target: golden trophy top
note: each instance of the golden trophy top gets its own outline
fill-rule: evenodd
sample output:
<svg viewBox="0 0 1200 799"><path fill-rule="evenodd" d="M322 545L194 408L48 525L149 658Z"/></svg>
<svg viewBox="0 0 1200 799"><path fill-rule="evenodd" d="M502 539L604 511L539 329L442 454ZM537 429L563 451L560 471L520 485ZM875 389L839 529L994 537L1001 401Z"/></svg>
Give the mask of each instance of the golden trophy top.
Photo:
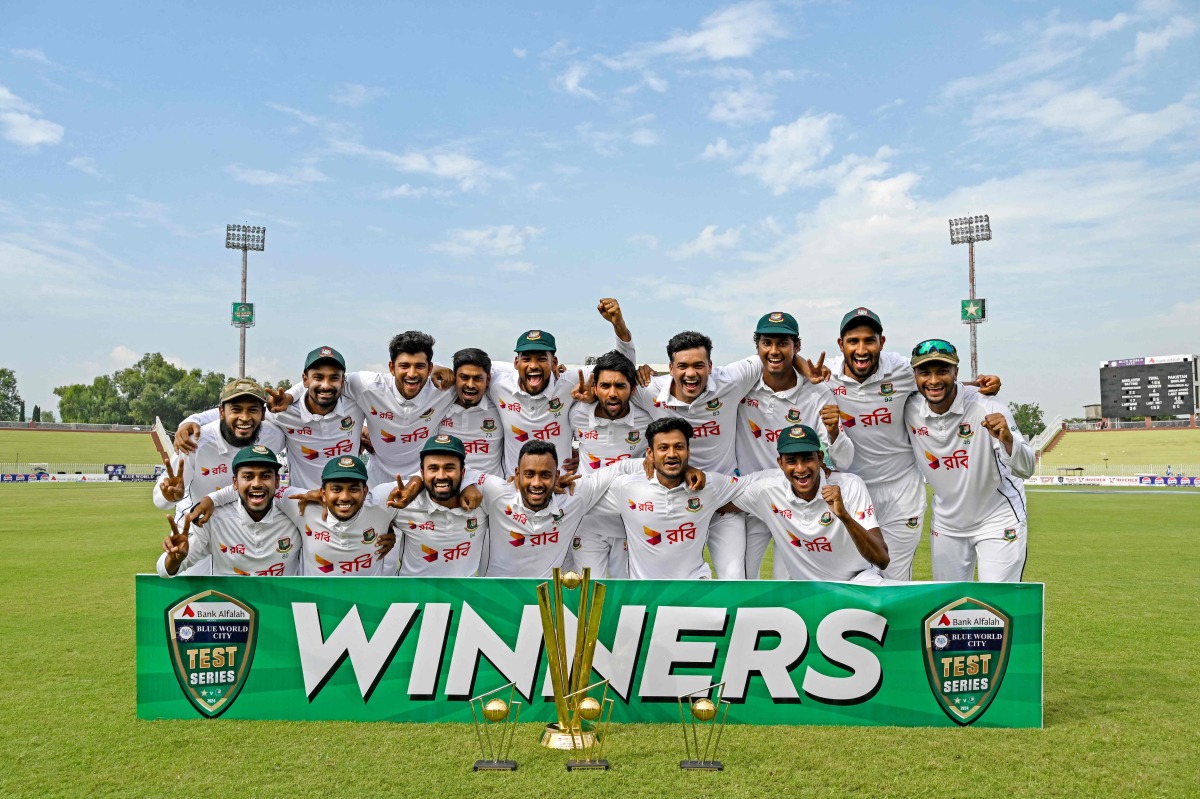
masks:
<svg viewBox="0 0 1200 799"><path fill-rule="evenodd" d="M701 698L694 701L691 706L692 714L698 721L705 722L712 720L715 716L717 711L716 707L712 700L707 698Z"/></svg>
<svg viewBox="0 0 1200 799"><path fill-rule="evenodd" d="M498 697L490 700L484 705L483 712L484 717L489 721L494 722L502 721L508 716L509 710L508 703Z"/></svg>

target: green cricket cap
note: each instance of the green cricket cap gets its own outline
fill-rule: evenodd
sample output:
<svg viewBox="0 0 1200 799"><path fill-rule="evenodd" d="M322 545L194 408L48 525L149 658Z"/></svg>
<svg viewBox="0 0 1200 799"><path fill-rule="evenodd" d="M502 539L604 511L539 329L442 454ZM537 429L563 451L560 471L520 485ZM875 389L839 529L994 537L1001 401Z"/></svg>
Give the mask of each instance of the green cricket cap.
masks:
<svg viewBox="0 0 1200 799"><path fill-rule="evenodd" d="M368 479L366 466L360 458L348 455L331 459L326 463L322 471L322 482L337 480L358 480L365 483Z"/></svg>
<svg viewBox="0 0 1200 799"><path fill-rule="evenodd" d="M330 361L336 364L344 371L346 367L343 356L336 350L327 346L321 346L311 351L306 358L303 371L306 371L320 361Z"/></svg>
<svg viewBox="0 0 1200 799"><path fill-rule="evenodd" d="M883 327L879 316L869 309L864 307L860 307L850 311L843 316L839 330L839 335L844 334L847 329L863 325L871 327L877 332L882 334Z"/></svg>
<svg viewBox="0 0 1200 799"><path fill-rule="evenodd" d="M232 462L231 469L235 472L241 465L269 465L278 470L282 465L274 452L264 445L253 445L239 449Z"/></svg>
<svg viewBox="0 0 1200 799"><path fill-rule="evenodd" d="M221 392L219 404L223 404L239 397L250 396L266 405L268 398L265 389L252 379L246 378L239 378L227 384Z"/></svg>
<svg viewBox="0 0 1200 799"><path fill-rule="evenodd" d="M784 312L771 312L761 317L755 330L755 334L781 334L799 337L799 330L797 320L791 315Z"/></svg>
<svg viewBox="0 0 1200 799"><path fill-rule="evenodd" d="M811 427L804 425L793 425L782 430L777 439L777 453L784 454L810 452L820 452L822 445L820 438Z"/></svg>
<svg viewBox="0 0 1200 799"><path fill-rule="evenodd" d="M441 434L427 440L421 451L422 455L430 453L446 453L456 455L465 461L465 448L463 442L458 438L454 436L446 434Z"/></svg>
<svg viewBox="0 0 1200 799"><path fill-rule="evenodd" d="M514 351L518 353L533 351L543 351L556 352L556 343L553 335L547 332L539 330L528 330L519 337Z"/></svg>

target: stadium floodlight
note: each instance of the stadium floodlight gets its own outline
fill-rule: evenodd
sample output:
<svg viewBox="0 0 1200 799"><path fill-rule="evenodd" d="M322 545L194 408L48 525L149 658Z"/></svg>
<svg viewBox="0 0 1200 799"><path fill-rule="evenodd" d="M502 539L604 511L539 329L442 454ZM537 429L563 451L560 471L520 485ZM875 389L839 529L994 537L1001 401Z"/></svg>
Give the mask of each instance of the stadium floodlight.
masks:
<svg viewBox="0 0 1200 799"><path fill-rule="evenodd" d="M978 324L986 321L986 300L976 299L974 246L976 242L988 241L992 238L989 214L949 219L951 245L967 243L969 248L969 299L961 303L961 320L970 326L970 344L971 376L974 380L978 375L977 338Z"/></svg>
<svg viewBox="0 0 1200 799"><path fill-rule="evenodd" d="M253 307L247 303L247 290L248 252L252 250L260 252L265 251L265 227L234 224L228 224L226 231L226 248L242 250L241 303L235 303L233 309L232 324L240 329L239 362L239 377L245 377L246 329L254 324Z"/></svg>

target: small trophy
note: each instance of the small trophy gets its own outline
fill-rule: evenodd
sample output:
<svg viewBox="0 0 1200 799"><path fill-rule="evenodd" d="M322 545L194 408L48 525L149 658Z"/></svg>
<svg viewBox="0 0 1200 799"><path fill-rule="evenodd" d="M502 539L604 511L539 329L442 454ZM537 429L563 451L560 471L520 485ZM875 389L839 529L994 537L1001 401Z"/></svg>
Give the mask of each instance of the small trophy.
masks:
<svg viewBox="0 0 1200 799"><path fill-rule="evenodd" d="M572 734L572 742L575 758L567 761L567 771L588 770L609 770L609 762L603 758L604 742L615 702L607 696L610 681L606 679L583 688L565 698L570 709L569 724ZM603 690L599 699L588 695L590 690L603 686Z"/></svg>
<svg viewBox="0 0 1200 799"><path fill-rule="evenodd" d="M475 762L473 771L516 771L517 762L509 758L522 703L512 701L516 683L511 683L469 700L481 751L481 759ZM508 699L494 696L508 689Z"/></svg>
<svg viewBox="0 0 1200 799"><path fill-rule="evenodd" d="M730 703L721 698L725 683L723 682L678 697L681 721L684 736L686 759L679 762L682 770L723 771L723 763L715 758L729 709ZM708 696L713 689L717 690L716 703ZM707 734L697 728L707 727ZM685 714L685 699L687 703L687 710ZM717 715L722 716L718 722Z"/></svg>
<svg viewBox="0 0 1200 799"><path fill-rule="evenodd" d="M581 721L598 719L605 707L601 699L599 708L593 708L585 692L594 686L588 685L601 619L606 588L603 584L591 582L590 569L585 569L582 576L572 570L564 574L556 567L553 572L553 587L548 581L536 587L541 615L544 640L558 721L548 724L542 738L542 744L548 748L592 751L595 744L596 731L594 727L585 730ZM580 593L572 660L568 662L563 597L563 588L571 590L579 587ZM586 702L592 716L589 720L579 712ZM603 696L607 699L607 680Z"/></svg>

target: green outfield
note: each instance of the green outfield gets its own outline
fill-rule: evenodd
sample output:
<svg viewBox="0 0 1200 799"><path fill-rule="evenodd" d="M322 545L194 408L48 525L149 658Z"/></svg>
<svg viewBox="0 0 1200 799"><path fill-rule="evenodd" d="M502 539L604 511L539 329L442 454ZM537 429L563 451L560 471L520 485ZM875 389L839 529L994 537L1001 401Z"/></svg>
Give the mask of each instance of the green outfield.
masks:
<svg viewBox="0 0 1200 799"><path fill-rule="evenodd" d="M0 737L11 762L0 774L0 796L284 796L291 797L458 796L747 797L781 794L789 796L1196 796L1196 752L1200 750L1200 723L1194 710L1200 700L1200 552L1195 535L1200 493L1112 493L1030 492L1031 554L1025 578L1046 583L1045 729L1026 731L969 729L729 727L723 740L724 774L680 774L680 732L673 726L617 725L609 741L610 773L567 775L563 755L538 748L536 724L520 730L516 752L521 770L512 774L473 774L475 738L471 726L215 721L140 721L135 718L134 572L151 571L166 524L151 505L146 486L0 486L0 538L10 566L0 589L5 611L0 617ZM917 558L917 578L929 578L929 557L924 545Z"/></svg>
<svg viewBox="0 0 1200 799"><path fill-rule="evenodd" d="M1200 430L1184 429L1163 429L1159 430L1129 430L1090 432L1066 432L1056 446L1042 457L1043 468L1097 465L1103 465L1107 456L1109 465L1128 464L1137 465L1160 464L1200 464Z"/></svg>
<svg viewBox="0 0 1200 799"><path fill-rule="evenodd" d="M160 460L149 433L122 433L22 430L0 429L0 463L20 462L27 463L97 463L154 464Z"/></svg>

